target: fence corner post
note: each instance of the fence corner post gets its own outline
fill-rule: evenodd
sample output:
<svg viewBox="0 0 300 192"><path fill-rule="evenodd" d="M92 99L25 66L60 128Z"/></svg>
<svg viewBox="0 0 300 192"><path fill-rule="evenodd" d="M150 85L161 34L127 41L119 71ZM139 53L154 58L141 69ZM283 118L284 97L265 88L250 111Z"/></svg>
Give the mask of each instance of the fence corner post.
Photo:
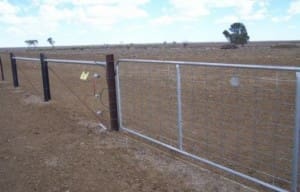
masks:
<svg viewBox="0 0 300 192"><path fill-rule="evenodd" d="M111 55L106 55L106 77L108 88L109 100L110 118L110 125L112 130L119 131L118 115L117 104L116 86L115 79L116 71L115 73L115 68L114 63L115 65L114 59L114 55L110 54Z"/></svg>
<svg viewBox="0 0 300 192"><path fill-rule="evenodd" d="M5 80L4 76L4 72L2 62L1 56L0 58L0 68L1 76L1 80L4 81Z"/></svg>
<svg viewBox="0 0 300 192"><path fill-rule="evenodd" d="M42 53L40 53L41 70L43 84L44 100L46 102L50 100L51 100L50 87L49 79L48 66L48 62L44 60L46 59L46 58L44 54Z"/></svg>
<svg viewBox="0 0 300 192"><path fill-rule="evenodd" d="M12 70L13 84L15 88L18 87L19 87L18 75L17 70L16 59L13 57L15 57L13 53L10 53L11 67Z"/></svg>

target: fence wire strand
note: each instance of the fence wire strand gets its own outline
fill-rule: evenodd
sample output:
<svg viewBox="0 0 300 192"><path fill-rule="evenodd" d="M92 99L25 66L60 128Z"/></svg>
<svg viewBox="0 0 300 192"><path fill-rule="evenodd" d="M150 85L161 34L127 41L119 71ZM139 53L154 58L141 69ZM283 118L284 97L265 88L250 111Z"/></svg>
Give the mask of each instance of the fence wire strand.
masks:
<svg viewBox="0 0 300 192"><path fill-rule="evenodd" d="M19 75L22 75L24 78L29 84L35 93L35 94L39 95L40 93L38 90L38 89L33 83L30 77L26 74L25 69L21 68L23 67L22 64L18 64L18 68L21 74Z"/></svg>
<svg viewBox="0 0 300 192"><path fill-rule="evenodd" d="M93 116L97 119L99 120L103 120L103 118L100 118L99 115L97 115L96 111L95 111L86 103L84 99L81 99L79 95L68 85L67 84L63 78L61 78L59 74L53 69L49 66L48 68L52 73L59 81L69 92L70 93L77 99L80 104L86 108L89 112ZM108 106L104 105L103 98L103 94L105 89L107 89L108 88L103 88L100 92L100 101L103 106L107 108L107 107ZM104 110L107 111L107 110L108 109Z"/></svg>

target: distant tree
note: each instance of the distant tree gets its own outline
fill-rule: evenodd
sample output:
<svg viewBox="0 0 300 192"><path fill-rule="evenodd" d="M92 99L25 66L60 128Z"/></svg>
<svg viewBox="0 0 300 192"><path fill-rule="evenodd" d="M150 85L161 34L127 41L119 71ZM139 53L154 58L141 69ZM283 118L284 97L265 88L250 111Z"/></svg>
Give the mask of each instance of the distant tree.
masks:
<svg viewBox="0 0 300 192"><path fill-rule="evenodd" d="M26 40L25 43L30 47L31 46L35 47L38 43L38 40Z"/></svg>
<svg viewBox="0 0 300 192"><path fill-rule="evenodd" d="M48 43L53 47L54 47L55 42L52 37L49 37L47 40Z"/></svg>
<svg viewBox="0 0 300 192"><path fill-rule="evenodd" d="M247 32L245 25L242 23L233 23L230 27L228 32L227 30L223 31L223 34L227 39L230 43L238 45L239 44L243 46L245 45L243 44L247 44L250 38Z"/></svg>

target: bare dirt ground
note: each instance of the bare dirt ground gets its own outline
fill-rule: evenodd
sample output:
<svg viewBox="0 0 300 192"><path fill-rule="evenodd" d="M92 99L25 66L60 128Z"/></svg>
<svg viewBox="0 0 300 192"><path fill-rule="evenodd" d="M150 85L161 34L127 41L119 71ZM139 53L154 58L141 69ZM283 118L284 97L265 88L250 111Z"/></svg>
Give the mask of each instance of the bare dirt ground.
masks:
<svg viewBox="0 0 300 192"><path fill-rule="evenodd" d="M161 152L157 146L153 150L150 146L123 133L108 132L96 126L99 121L108 128L107 94L104 69L98 67L72 66L53 64L49 66L52 100L49 104L42 103L42 90L39 64L28 62L18 62L19 76L21 88L13 90L10 78L11 74L7 51L1 54L7 79L10 83L0 82L0 126L1 136L0 161L1 191L185 191L249 191L250 189L203 170L177 159L178 155ZM289 74L227 70L186 67L182 69L184 128L184 146L188 151L282 187L287 188L290 174L294 103L294 74ZM38 57L39 52L43 52L50 58L104 60L105 54L114 53L117 58L160 59L167 60L189 60L194 61L285 65L300 66L299 42L292 47L279 45L272 43L251 44L236 50L220 50L216 44L180 46L176 45L145 46L141 45L91 48L39 49L27 49L13 50L17 56ZM129 127L152 136L172 145L176 146L176 100L175 96L176 84L175 71L173 67L151 66L142 67L134 64L125 64L121 72L124 124ZM96 72L103 76L96 83L96 92L104 95L101 101L95 99L92 88L92 79L82 82L79 78L81 71L90 71L91 75ZM242 86L237 89L231 87L228 80L234 75L239 75ZM101 116L95 117L97 110L101 111ZM276 177L285 179L282 184ZM257 125L257 120L267 123Z"/></svg>
<svg viewBox="0 0 300 192"><path fill-rule="evenodd" d="M171 154L152 149L141 142L137 141L123 133L105 131L95 126L95 122L80 120L76 119L56 103L52 102L46 104L41 101L40 97L29 93L21 88L14 89L10 82L0 82L0 191L7 192L22 192L43 191L47 192L100 191L214 191L253 191L248 188L223 178L200 168L184 162L175 158Z"/></svg>

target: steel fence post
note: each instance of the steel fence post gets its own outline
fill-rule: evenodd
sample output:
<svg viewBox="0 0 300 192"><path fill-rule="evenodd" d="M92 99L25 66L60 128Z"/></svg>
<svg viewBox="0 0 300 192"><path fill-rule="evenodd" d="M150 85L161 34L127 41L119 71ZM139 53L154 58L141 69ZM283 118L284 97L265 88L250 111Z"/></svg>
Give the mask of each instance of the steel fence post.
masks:
<svg viewBox="0 0 300 192"><path fill-rule="evenodd" d="M51 93L50 89L51 91L50 86L49 74L48 67L48 61L45 60L44 62L46 81L47 88L46 91L47 89L47 94L48 100L51 100ZM46 58L47 57L43 58L46 59Z"/></svg>
<svg viewBox="0 0 300 192"><path fill-rule="evenodd" d="M183 150L183 141L182 124L182 108L181 87L181 79L180 66L178 63L176 66L176 71L177 87L177 117L178 135L178 148L181 150Z"/></svg>
<svg viewBox="0 0 300 192"><path fill-rule="evenodd" d="M111 55L106 55L106 77L108 88L109 99L110 117L110 121L111 129L117 131L119 130L118 114L117 103L116 86L115 77L116 75L114 63L114 57L111 53Z"/></svg>
<svg viewBox="0 0 300 192"><path fill-rule="evenodd" d="M0 66L1 76L1 80L4 81L4 79L5 81L3 68L1 56L0 58Z"/></svg>
<svg viewBox="0 0 300 192"><path fill-rule="evenodd" d="M19 85L18 77L17 68L16 59L14 58L14 54L12 53L10 53L11 67L12 71L13 83L14 87L18 87Z"/></svg>
<svg viewBox="0 0 300 192"><path fill-rule="evenodd" d="M298 184L299 176L299 158L300 152L299 154L300 144L300 72L296 72L296 106L295 119L294 138L293 152L292 169L292 178L291 191L293 192L297 192L299 188Z"/></svg>
<svg viewBox="0 0 300 192"><path fill-rule="evenodd" d="M46 59L46 58L44 54L42 53L40 54L41 70L43 84L44 100L46 102L50 100L51 100L50 86L49 79L48 66L48 62L44 60Z"/></svg>

